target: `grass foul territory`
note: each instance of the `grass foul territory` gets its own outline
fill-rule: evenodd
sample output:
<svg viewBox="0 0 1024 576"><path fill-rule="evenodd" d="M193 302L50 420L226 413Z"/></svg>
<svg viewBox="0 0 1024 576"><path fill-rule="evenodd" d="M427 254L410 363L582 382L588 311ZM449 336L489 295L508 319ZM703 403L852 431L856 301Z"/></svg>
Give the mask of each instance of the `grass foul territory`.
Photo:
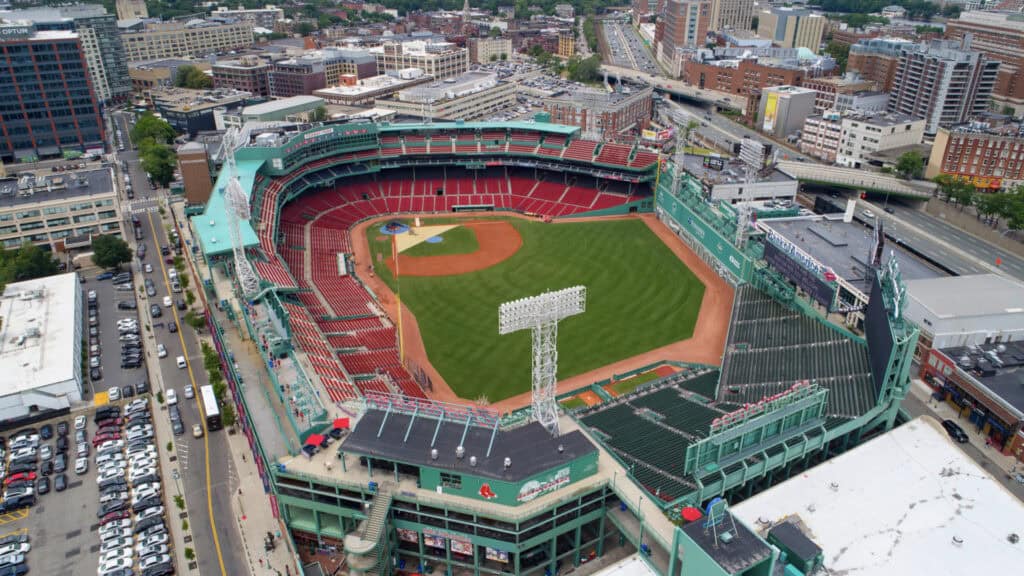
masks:
<svg viewBox="0 0 1024 576"><path fill-rule="evenodd" d="M704 286L639 219L553 224L510 219L523 239L523 247L511 257L487 269L457 275L401 278L401 299L416 316L429 360L461 398L476 399L485 395L492 403L530 390L531 334L527 331L501 337L497 334L498 306L504 302L581 284L589 289L586 313L562 321L559 326L559 379L570 377L692 336L704 293ZM390 257L390 240L377 240L378 230L370 229L367 233L374 259ZM382 279L394 290L395 280L385 265L375 267Z"/></svg>

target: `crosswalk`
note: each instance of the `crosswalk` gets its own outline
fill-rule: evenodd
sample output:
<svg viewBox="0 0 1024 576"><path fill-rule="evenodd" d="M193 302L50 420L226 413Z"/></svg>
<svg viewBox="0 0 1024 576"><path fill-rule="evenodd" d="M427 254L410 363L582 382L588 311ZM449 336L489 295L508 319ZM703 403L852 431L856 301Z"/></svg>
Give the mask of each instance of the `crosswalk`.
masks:
<svg viewBox="0 0 1024 576"><path fill-rule="evenodd" d="M180 465L183 470L188 470L188 462L189 448L187 442L175 439L175 447Z"/></svg>
<svg viewBox="0 0 1024 576"><path fill-rule="evenodd" d="M135 214L141 214L153 212L157 212L160 208L158 199L139 199L126 202L125 211Z"/></svg>

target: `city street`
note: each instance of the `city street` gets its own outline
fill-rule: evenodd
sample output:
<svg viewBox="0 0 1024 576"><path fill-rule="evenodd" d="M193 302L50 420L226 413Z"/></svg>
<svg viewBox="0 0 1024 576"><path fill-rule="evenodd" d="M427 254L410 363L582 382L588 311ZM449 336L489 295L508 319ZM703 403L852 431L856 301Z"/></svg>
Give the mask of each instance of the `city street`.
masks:
<svg viewBox="0 0 1024 576"><path fill-rule="evenodd" d="M174 300L185 296L171 292L167 271L172 266L164 262L159 247L171 245L166 231L169 221L161 217L158 206L165 199L164 191L151 189L135 151L127 150L118 154L118 158L126 161L135 199L126 203L130 208L126 209L127 229L132 229L130 219L133 214L140 219L148 256L142 261L152 265L153 273L144 275L153 279L157 293L153 298L139 300L141 322L152 324L151 353L157 343L164 344L168 353L164 359L157 359L155 353L149 354L148 361L158 363L159 382L151 382L154 391L175 389L186 433L175 438L175 450L181 466L181 488L189 507L190 526L199 569L202 574L244 575L248 571L231 506L231 495L238 487L237 473L233 470L225 430L215 431L198 439L191 435L192 425L203 421L198 398L198 387L208 384L199 342L193 329L183 322L184 313L173 307L163 307L161 302L166 294ZM126 115L115 113L113 117L127 139L128 125ZM150 318L149 307L151 303L161 304L162 318ZM180 355L186 356L191 370L178 369L174 359ZM193 385L196 391L196 399L186 400L184 394L185 385ZM170 333L167 328L172 321L179 327L178 333ZM196 288L194 280L190 287L194 292Z"/></svg>

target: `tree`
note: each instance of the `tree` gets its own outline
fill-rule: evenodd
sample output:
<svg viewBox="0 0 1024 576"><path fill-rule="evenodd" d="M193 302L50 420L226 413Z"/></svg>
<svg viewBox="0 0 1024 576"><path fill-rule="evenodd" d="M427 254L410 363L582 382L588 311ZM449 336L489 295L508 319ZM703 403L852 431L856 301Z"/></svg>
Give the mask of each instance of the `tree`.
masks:
<svg viewBox="0 0 1024 576"><path fill-rule="evenodd" d="M328 119L328 113L326 107L321 105L316 108L310 112L309 117L310 121L316 122L319 121L323 121Z"/></svg>
<svg viewBox="0 0 1024 576"><path fill-rule="evenodd" d="M920 177L924 168L924 160L920 154L914 151L903 153L898 159L895 168L896 172L906 179L912 179Z"/></svg>
<svg viewBox="0 0 1024 576"><path fill-rule="evenodd" d="M501 61L506 61L508 58L508 54L506 53L501 53L500 58Z"/></svg>
<svg viewBox="0 0 1024 576"><path fill-rule="evenodd" d="M131 140L140 146L148 139L155 143L162 143L164 144L172 142L176 136L175 130L165 121L152 115L152 113L148 112L140 117L131 131Z"/></svg>
<svg viewBox="0 0 1024 576"><path fill-rule="evenodd" d="M492 62L496 62L498 59L498 55L496 54L491 54L489 59L491 63Z"/></svg>
<svg viewBox="0 0 1024 576"><path fill-rule="evenodd" d="M573 81L586 83L599 81L602 77L600 70L601 61L600 56L596 54L582 60L577 57L570 58L567 65L569 77Z"/></svg>
<svg viewBox="0 0 1024 576"><path fill-rule="evenodd" d="M492 38L497 38L501 36L502 32L501 28L494 26L496 27L491 27L488 33L489 37Z"/></svg>
<svg viewBox="0 0 1024 576"><path fill-rule="evenodd" d="M225 402L221 409L221 414L222 424L226 427L230 428L234 426L237 421L237 417L234 406L231 402Z"/></svg>
<svg viewBox="0 0 1024 576"><path fill-rule="evenodd" d="M699 123L695 120L691 120L684 126L684 141L689 142L692 133L698 126L699 128Z"/></svg>
<svg viewBox="0 0 1024 576"><path fill-rule="evenodd" d="M185 65L178 68L175 78L174 86L195 89L206 89L211 88L213 84L211 77L194 65Z"/></svg>
<svg viewBox="0 0 1024 576"><path fill-rule="evenodd" d="M299 35L305 37L311 35L315 28L313 24L309 22L303 22L299 24L298 31Z"/></svg>
<svg viewBox="0 0 1024 576"><path fill-rule="evenodd" d="M850 47L849 45L838 43L834 41L829 41L824 51L828 55L835 59L839 67L840 73L844 73L846 68Z"/></svg>
<svg viewBox="0 0 1024 576"><path fill-rule="evenodd" d="M7 283L32 279L52 275L58 272L57 262L53 260L51 253L35 245L26 242L19 248L15 250L8 250L0 249L0 292Z"/></svg>
<svg viewBox="0 0 1024 576"><path fill-rule="evenodd" d="M126 241L112 235L102 235L93 238L92 243L93 254L92 259L93 263L102 268L108 269L113 268L120 268L120 265L131 261L132 256L132 252Z"/></svg>
<svg viewBox="0 0 1024 576"><path fill-rule="evenodd" d="M176 166L176 154L170 147L164 144L159 144L148 142L140 147L140 154L142 158L142 165L145 171L151 175L153 180L162 187L166 187L169 182L173 179Z"/></svg>

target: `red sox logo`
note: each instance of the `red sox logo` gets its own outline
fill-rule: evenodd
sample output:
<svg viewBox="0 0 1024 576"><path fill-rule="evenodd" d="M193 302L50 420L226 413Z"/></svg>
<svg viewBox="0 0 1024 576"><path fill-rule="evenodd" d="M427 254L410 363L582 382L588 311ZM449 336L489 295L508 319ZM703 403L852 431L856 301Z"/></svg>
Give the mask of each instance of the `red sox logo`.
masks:
<svg viewBox="0 0 1024 576"><path fill-rule="evenodd" d="M483 483L479 490L479 495L484 498L488 500L496 498L497 496L492 490L488 483Z"/></svg>

